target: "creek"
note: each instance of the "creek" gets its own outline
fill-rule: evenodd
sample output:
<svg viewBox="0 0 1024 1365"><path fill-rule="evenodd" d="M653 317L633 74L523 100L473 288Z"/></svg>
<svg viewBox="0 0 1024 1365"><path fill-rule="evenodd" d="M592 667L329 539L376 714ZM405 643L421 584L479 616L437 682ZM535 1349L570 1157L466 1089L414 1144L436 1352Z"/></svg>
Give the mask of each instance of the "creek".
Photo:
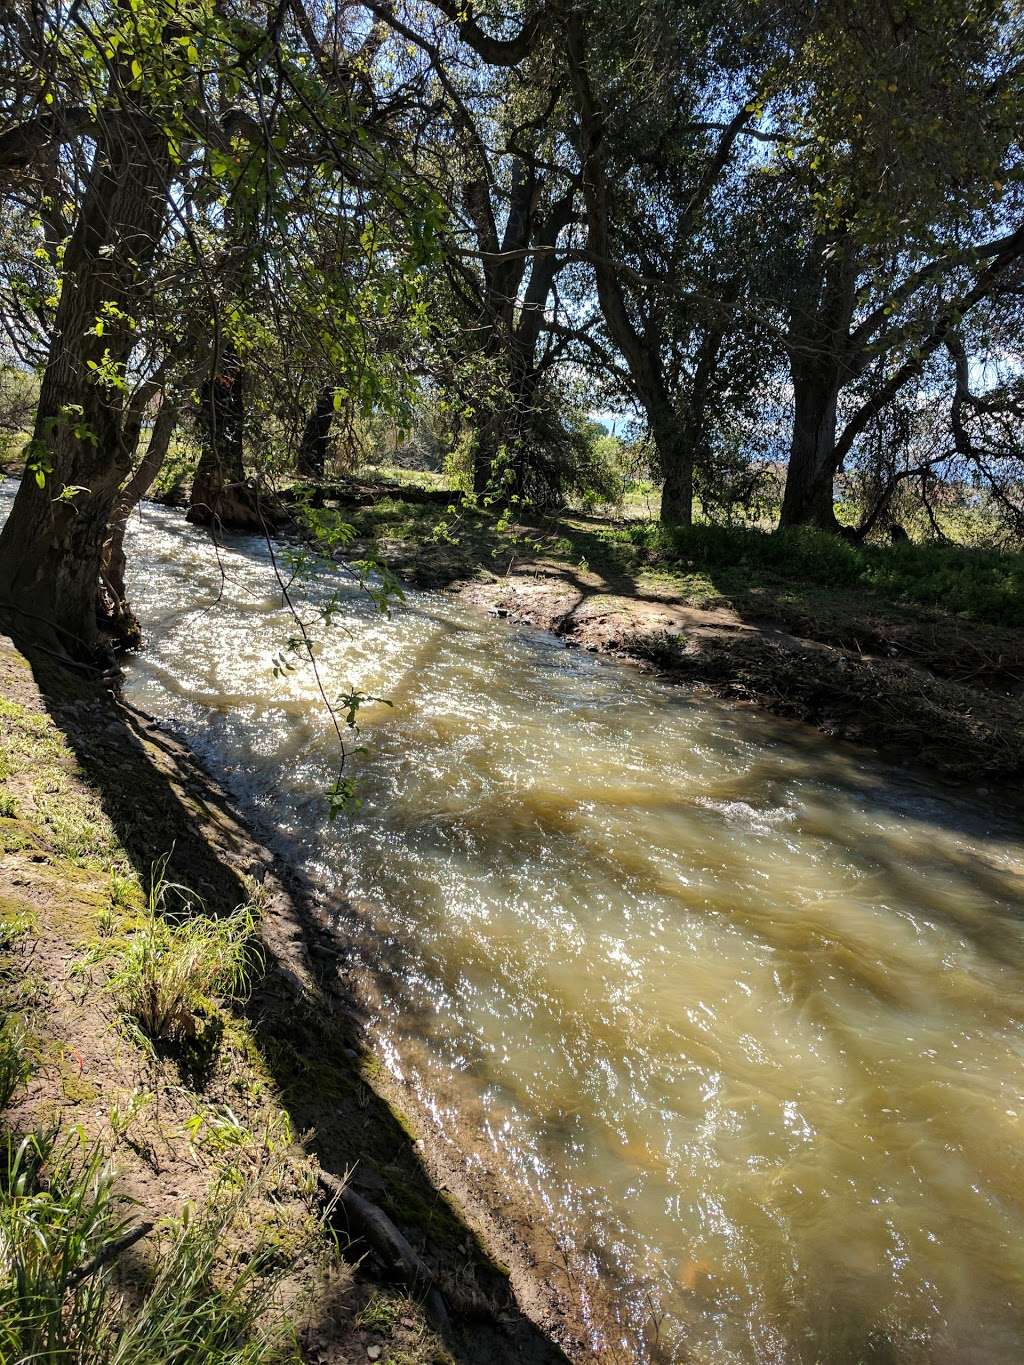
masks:
<svg viewBox="0 0 1024 1365"><path fill-rule="evenodd" d="M415 591L385 620L359 590L325 571L291 587L302 611L341 590L340 610L319 651L319 672L329 697L357 690L391 701L362 710L363 751L351 760L363 804L352 818L325 819L337 743L309 665L275 675L273 656L295 632L266 543L231 537L218 553L174 511L146 506L129 533L130 591L147 643L127 667L127 697L180 733L219 777L269 844L337 904L337 930L368 987L366 1002L386 1065L412 1084L442 1130L472 1130L471 1162L484 1160L515 1184L581 1268L604 1281L629 1331L696 1363L1019 1362L1024 1354L1024 849L1017 830L980 804L760 712L713 702L502 621L477 616L446 595Z"/></svg>

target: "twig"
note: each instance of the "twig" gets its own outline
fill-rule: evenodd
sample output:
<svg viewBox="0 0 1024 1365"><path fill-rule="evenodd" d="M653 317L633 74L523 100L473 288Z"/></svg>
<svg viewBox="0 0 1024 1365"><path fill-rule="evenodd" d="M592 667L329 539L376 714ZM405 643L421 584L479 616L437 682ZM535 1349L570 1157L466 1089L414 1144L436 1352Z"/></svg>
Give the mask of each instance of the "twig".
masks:
<svg viewBox="0 0 1024 1365"><path fill-rule="evenodd" d="M146 1236L155 1225L151 1222L142 1222L121 1238L106 1244L91 1261L71 1272L66 1279L70 1287L76 1285Z"/></svg>

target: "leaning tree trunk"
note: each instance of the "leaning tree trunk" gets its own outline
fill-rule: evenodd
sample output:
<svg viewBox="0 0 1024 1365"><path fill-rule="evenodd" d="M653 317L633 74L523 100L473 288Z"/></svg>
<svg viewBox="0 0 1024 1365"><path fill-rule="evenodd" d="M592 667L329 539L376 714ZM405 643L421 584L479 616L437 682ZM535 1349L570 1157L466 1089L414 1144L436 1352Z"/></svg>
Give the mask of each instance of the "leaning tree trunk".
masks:
<svg viewBox="0 0 1024 1365"><path fill-rule="evenodd" d="M325 475L326 462L334 413L334 389L332 385L324 389L319 395L315 406L306 423L299 449L295 470L300 476L321 482Z"/></svg>
<svg viewBox="0 0 1024 1365"><path fill-rule="evenodd" d="M178 420L179 410L176 402L165 397L158 410L145 454L121 492L111 519L108 537L103 549L101 572L104 591L104 624L121 648L135 648L141 643L141 631L137 620L127 601L125 582L126 560L124 549L124 538L130 516L151 487L162 467Z"/></svg>
<svg viewBox="0 0 1024 1365"><path fill-rule="evenodd" d="M793 364L794 418L785 489L780 519L780 528L807 525L834 532L839 528L834 508L834 482L837 470L836 439L837 406L840 383L838 369L817 366L807 371Z"/></svg>
<svg viewBox="0 0 1024 1365"><path fill-rule="evenodd" d="M15 630L83 660L97 654L101 556L111 512L133 455L123 434L125 407L122 375L136 340L128 315L138 310L135 295L160 237L166 210L169 167L165 133L138 110L133 118L119 117L116 131L100 131L89 183L64 259L64 280L24 475L0 541L0 609Z"/></svg>

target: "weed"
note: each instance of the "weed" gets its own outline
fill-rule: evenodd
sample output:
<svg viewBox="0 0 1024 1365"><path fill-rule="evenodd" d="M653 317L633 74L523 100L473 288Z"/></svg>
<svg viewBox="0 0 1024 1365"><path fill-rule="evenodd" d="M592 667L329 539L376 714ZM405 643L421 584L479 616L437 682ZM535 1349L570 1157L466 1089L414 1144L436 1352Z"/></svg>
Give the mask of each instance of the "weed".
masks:
<svg viewBox="0 0 1024 1365"><path fill-rule="evenodd" d="M364 1328L384 1333L391 1332L400 1319L404 1310L404 1301L375 1291L356 1316L356 1324Z"/></svg>
<svg viewBox="0 0 1024 1365"><path fill-rule="evenodd" d="M0 1111L6 1109L16 1092L27 1079L30 1073L27 1051L27 1037L23 1024L15 1016L8 1016L0 1020Z"/></svg>
<svg viewBox="0 0 1024 1365"><path fill-rule="evenodd" d="M239 907L232 915L218 919L195 913L174 916L166 912L166 900L175 893L184 904L188 892L164 880L161 870L154 875L146 921L130 938L110 983L125 1015L154 1043L192 1043L210 1026L212 996L244 997L258 959L253 943L254 919L250 906Z"/></svg>
<svg viewBox="0 0 1024 1365"><path fill-rule="evenodd" d="M251 1133L227 1105L199 1111L184 1123L184 1127L191 1143L196 1144L201 1138L204 1145L216 1153L223 1153L232 1149L249 1147L253 1140Z"/></svg>
<svg viewBox="0 0 1024 1365"><path fill-rule="evenodd" d="M20 938L31 930L33 922L30 913L25 910L18 909L14 913L0 919L0 952L5 952Z"/></svg>
<svg viewBox="0 0 1024 1365"><path fill-rule="evenodd" d="M133 876L125 874L115 867L109 872L109 895L111 908L120 909L132 909L138 907L142 898L137 879Z"/></svg>
<svg viewBox="0 0 1024 1365"><path fill-rule="evenodd" d="M0 817L13 818L17 816L19 809L17 801L12 795L6 792L0 792Z"/></svg>
<svg viewBox="0 0 1024 1365"><path fill-rule="evenodd" d="M136 1088L123 1105L116 1103L111 1106L108 1117L109 1124L115 1139L124 1140L140 1118L153 1105L154 1093Z"/></svg>

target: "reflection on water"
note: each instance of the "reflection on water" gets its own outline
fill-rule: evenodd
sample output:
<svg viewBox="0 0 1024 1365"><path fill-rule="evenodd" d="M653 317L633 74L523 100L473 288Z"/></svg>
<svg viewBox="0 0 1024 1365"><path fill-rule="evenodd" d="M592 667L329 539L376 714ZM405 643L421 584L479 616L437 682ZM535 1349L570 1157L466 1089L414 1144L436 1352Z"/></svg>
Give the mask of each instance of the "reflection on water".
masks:
<svg viewBox="0 0 1024 1365"><path fill-rule="evenodd" d="M150 509L131 536L132 590L149 642L128 677L132 700L181 728L290 859L359 909L339 925L377 976L376 1014L400 1064L443 1115L457 1103L585 1257L614 1277L624 1306L659 1305L661 1342L680 1345L680 1358L711 1362L1019 1362L1024 1356L1024 1064L1024 852L1010 832L905 777L756 714L697 700L539 637L468 615L440 596L419 593L388 623L358 598L323 650L322 670L333 695L356 687L394 701L364 713L370 748L361 765L365 805L352 827L323 820L332 747L308 670L275 679L271 656L291 632L264 548L242 539L222 554L225 582L205 540L169 512Z"/></svg>

